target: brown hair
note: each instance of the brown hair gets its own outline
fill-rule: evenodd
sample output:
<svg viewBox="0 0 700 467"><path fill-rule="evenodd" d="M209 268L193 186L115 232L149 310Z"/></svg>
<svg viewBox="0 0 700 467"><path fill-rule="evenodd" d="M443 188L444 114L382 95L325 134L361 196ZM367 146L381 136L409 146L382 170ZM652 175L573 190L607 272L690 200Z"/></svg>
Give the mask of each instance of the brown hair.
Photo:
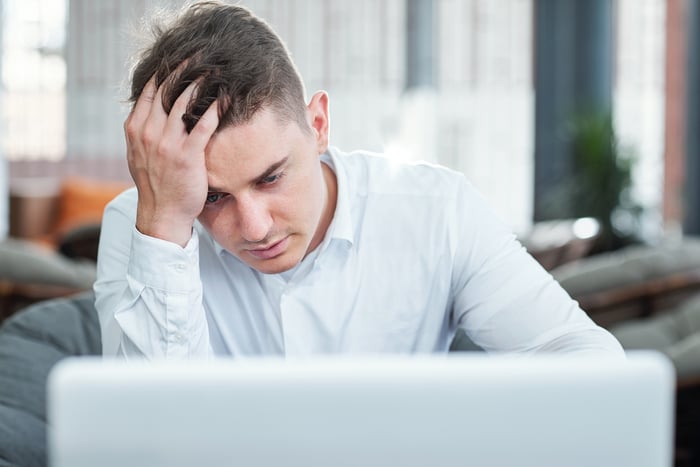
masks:
<svg viewBox="0 0 700 467"><path fill-rule="evenodd" d="M307 128L303 85L299 74L284 44L268 24L243 7L216 2L200 2L187 7L170 25L152 24L154 42L138 58L132 74L130 102L136 102L150 78L154 75L157 87L163 86L162 105L168 114L175 101L191 82L197 81L197 89L183 117L188 133L213 101L218 100L220 121L218 129L247 122L263 107L271 107L282 121L296 121L302 130Z"/></svg>

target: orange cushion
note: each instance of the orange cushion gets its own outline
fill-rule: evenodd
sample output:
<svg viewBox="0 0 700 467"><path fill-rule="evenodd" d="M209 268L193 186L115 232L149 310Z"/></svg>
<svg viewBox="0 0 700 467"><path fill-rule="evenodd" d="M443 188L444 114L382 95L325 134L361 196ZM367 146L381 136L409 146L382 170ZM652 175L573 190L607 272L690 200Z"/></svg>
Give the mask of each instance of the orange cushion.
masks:
<svg viewBox="0 0 700 467"><path fill-rule="evenodd" d="M131 185L125 183L82 178L68 178L62 184L60 191L58 216L55 226L54 232L61 234L82 225L101 222L104 209L107 203Z"/></svg>

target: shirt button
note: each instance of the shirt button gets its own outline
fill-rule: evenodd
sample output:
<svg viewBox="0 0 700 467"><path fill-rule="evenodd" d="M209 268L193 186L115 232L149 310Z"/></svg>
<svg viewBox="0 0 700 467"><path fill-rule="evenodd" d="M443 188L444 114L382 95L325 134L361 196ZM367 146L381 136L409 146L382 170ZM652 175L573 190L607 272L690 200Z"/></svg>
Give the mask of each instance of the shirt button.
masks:
<svg viewBox="0 0 700 467"><path fill-rule="evenodd" d="M179 273L183 273L186 269L186 267L185 265L181 263L178 263L174 265L174 269Z"/></svg>
<svg viewBox="0 0 700 467"><path fill-rule="evenodd" d="M178 332L174 334L174 341L177 343L182 343L184 340L184 335Z"/></svg>

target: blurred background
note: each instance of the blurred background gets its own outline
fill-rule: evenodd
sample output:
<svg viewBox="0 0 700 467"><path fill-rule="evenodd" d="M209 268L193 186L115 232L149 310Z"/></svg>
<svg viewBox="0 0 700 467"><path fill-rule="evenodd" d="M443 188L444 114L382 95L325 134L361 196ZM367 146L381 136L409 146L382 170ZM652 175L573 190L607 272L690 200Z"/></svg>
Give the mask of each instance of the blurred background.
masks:
<svg viewBox="0 0 700 467"><path fill-rule="evenodd" d="M270 23L286 42L306 83L308 95L321 88L330 94L332 144L344 150L366 149L404 160L428 160L464 173L516 233L525 247L598 324L611 331L626 349L654 349L667 355L677 370L674 466L700 466L700 173L700 0L248 0L241 2ZM27 330L43 350L49 340L61 350L50 357L100 352L98 324L91 296L102 212L106 203L131 184L126 165L122 126L126 116L130 61L149 25L141 19L183 6L180 0L0 0L0 346L22 355L1 361L24 368L50 368L29 363L11 335L13 329ZM86 328L93 345L75 350L69 344ZM458 334L457 348L469 348L468 337ZM39 301L34 315L17 311ZM30 413L44 401L40 398L27 404ZM42 443L28 440L33 449L43 449ZM80 294L78 299L48 300Z"/></svg>
<svg viewBox="0 0 700 467"><path fill-rule="evenodd" d="M270 22L286 41L311 93L322 88L331 95L332 143L345 150L360 148L386 152L395 157L435 161L465 173L516 231L526 232L536 220L583 215L570 206L574 194L565 182L576 183L574 149L577 118L610 119L620 154L629 162L630 184L620 188L625 207L635 207L634 214L617 212L619 228L649 241L680 233L692 199L683 197L683 174L690 161L684 136L687 120L688 46L691 0L356 0L250 0L240 2ZM147 29L140 18L161 8L175 8L183 2L146 0L2 0L1 113L0 191L26 189L26 178L51 178L73 173L126 180L122 126L130 57L136 50L135 36ZM0 207L0 232L8 231L8 206Z"/></svg>

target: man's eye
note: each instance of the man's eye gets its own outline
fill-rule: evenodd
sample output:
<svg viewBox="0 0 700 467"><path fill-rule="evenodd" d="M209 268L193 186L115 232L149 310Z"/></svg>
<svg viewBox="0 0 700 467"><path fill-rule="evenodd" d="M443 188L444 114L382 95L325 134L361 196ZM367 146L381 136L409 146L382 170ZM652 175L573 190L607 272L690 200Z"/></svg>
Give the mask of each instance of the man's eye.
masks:
<svg viewBox="0 0 700 467"><path fill-rule="evenodd" d="M208 204L212 204L217 202L222 199L223 195L222 193L213 193L211 192L207 194L206 203Z"/></svg>
<svg viewBox="0 0 700 467"><path fill-rule="evenodd" d="M278 181L283 175L283 173L278 173L280 174L276 174L265 177L261 179L260 179L259 183L263 185L269 185L273 184Z"/></svg>

